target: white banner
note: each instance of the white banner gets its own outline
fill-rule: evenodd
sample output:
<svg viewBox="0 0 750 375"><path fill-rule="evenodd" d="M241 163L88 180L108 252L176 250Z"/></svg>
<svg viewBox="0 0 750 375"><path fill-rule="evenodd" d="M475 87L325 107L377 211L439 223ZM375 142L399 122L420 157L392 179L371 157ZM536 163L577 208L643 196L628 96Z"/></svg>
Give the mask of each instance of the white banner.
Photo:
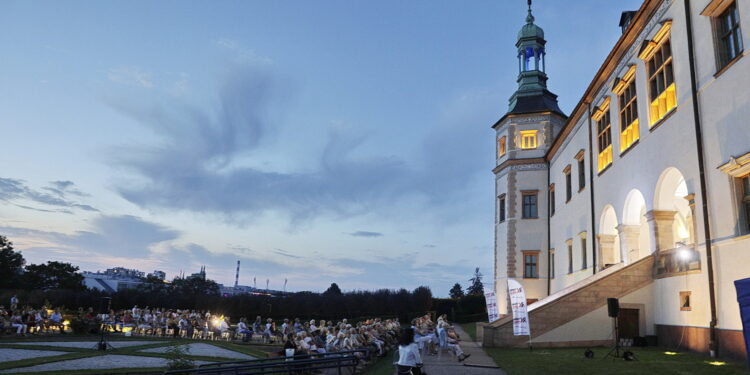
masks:
<svg viewBox="0 0 750 375"><path fill-rule="evenodd" d="M515 280L511 279L507 279L510 302L512 310L514 334L515 336L530 335L529 321L528 316L525 293L522 285Z"/></svg>
<svg viewBox="0 0 750 375"><path fill-rule="evenodd" d="M497 299L496 295L494 291L484 292L488 317L489 322L491 323L499 318L497 303Z"/></svg>

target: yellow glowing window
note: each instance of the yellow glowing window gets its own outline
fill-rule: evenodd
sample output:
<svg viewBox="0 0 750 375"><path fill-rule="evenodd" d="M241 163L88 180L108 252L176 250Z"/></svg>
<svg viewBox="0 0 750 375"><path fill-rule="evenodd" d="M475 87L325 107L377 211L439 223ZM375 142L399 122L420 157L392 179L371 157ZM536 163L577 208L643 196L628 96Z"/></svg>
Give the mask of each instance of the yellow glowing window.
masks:
<svg viewBox="0 0 750 375"><path fill-rule="evenodd" d="M620 151L622 152L630 148L639 138L639 123L637 109L637 101L635 84L635 80L631 79L629 83L625 84L623 90L618 96L620 108L620 127L621 131L620 136Z"/></svg>
<svg viewBox="0 0 750 375"><path fill-rule="evenodd" d="M498 139L498 156L501 157L505 155L506 153L506 137L504 136Z"/></svg>
<svg viewBox="0 0 750 375"><path fill-rule="evenodd" d="M538 147L537 136L537 130L527 130L525 131L520 131L521 143L521 149L534 149Z"/></svg>
<svg viewBox="0 0 750 375"><path fill-rule="evenodd" d="M594 116L597 124L598 144L598 171L600 172L612 163L613 157L612 147L611 128L610 114L608 104L609 106L609 98L607 98L603 107L598 108Z"/></svg>
<svg viewBox="0 0 750 375"><path fill-rule="evenodd" d="M666 38L654 50L653 54L646 63L649 76L650 102L650 125L653 125L660 120L677 105L676 98L676 92L672 62L671 46L670 39Z"/></svg>

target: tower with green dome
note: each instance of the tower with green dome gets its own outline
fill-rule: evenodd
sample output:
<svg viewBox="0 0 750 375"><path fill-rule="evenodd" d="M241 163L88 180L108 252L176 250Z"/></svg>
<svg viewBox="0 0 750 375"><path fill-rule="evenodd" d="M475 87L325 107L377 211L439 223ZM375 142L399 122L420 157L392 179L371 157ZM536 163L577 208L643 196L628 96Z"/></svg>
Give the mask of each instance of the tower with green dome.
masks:
<svg viewBox="0 0 750 375"><path fill-rule="evenodd" d="M493 170L496 188L494 288L498 298L498 309L501 314L509 313L509 302L507 298L507 279L514 279L523 285L528 299L534 300L546 297L548 292L547 280L550 252L548 247L547 228L550 193L548 174L548 163L545 156L566 121L566 117L558 106L557 96L548 90L546 70L546 42L543 29L536 24L530 2L525 22L518 34L516 45L518 70L517 88L510 98L507 112L492 126L496 133L496 166Z"/></svg>

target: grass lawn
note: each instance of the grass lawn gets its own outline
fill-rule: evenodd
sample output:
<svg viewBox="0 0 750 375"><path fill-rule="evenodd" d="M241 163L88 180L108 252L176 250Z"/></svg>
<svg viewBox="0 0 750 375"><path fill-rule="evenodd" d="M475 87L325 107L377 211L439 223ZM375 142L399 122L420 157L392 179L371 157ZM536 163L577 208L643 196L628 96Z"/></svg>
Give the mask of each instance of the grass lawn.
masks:
<svg viewBox="0 0 750 375"><path fill-rule="evenodd" d="M664 349L652 348L636 348L632 349L638 360L634 361L626 361L619 359L604 358L610 348L591 348L595 353L594 359L584 359L583 355L585 348L534 349L533 351L526 349L485 348L487 354L494 358L498 365L510 375L561 374L573 374L577 375L588 374L677 374L681 375L692 374L748 374L748 369L746 363L728 362L716 362L712 365L713 359L701 355L689 353L680 353L672 355L666 355Z"/></svg>
<svg viewBox="0 0 750 375"><path fill-rule="evenodd" d="M366 368L362 375L390 375L394 374L394 368L393 363L397 361L398 350L396 350L390 353L389 353L383 358L379 358L377 361Z"/></svg>
<svg viewBox="0 0 750 375"><path fill-rule="evenodd" d="M68 353L58 356L31 358L23 360L0 362L0 370L37 365L41 364L110 354L127 355L133 355L143 357L155 357L168 358L168 354L140 352L140 350L179 344L204 343L246 354L259 358L265 358L268 353L260 348L269 349L268 345L263 347L250 344L219 341L201 341L182 339L142 337L123 338L115 336L109 341L146 341L141 345L119 348L102 352L86 348L73 348L49 346L21 345L16 345L12 342L23 342L32 343L36 341L90 341L93 345L99 336L86 335L74 336L63 336L29 337L20 338L14 336L13 341L7 340L0 340L0 348L10 348L32 350L53 350ZM120 369L106 370L107 373L146 373L151 372L159 374L163 372L164 368L124 368ZM45 375L66 375L101 374L103 370L62 370L58 371L44 372ZM196 361L220 362L235 360L228 358L208 357L189 353L186 357Z"/></svg>
<svg viewBox="0 0 750 375"><path fill-rule="evenodd" d="M476 341L476 322L472 322L470 323L460 323L461 328L467 333L468 333L471 338L472 341Z"/></svg>

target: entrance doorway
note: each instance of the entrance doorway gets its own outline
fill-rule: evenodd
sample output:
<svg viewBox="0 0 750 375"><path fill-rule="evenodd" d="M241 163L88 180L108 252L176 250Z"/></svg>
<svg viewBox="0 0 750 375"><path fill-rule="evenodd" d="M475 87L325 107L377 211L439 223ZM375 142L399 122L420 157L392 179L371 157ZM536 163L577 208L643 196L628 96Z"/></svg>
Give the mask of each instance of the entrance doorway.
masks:
<svg viewBox="0 0 750 375"><path fill-rule="evenodd" d="M632 339L640 336L639 327L639 309L620 308L619 313L618 320L619 332L620 338L628 339Z"/></svg>

